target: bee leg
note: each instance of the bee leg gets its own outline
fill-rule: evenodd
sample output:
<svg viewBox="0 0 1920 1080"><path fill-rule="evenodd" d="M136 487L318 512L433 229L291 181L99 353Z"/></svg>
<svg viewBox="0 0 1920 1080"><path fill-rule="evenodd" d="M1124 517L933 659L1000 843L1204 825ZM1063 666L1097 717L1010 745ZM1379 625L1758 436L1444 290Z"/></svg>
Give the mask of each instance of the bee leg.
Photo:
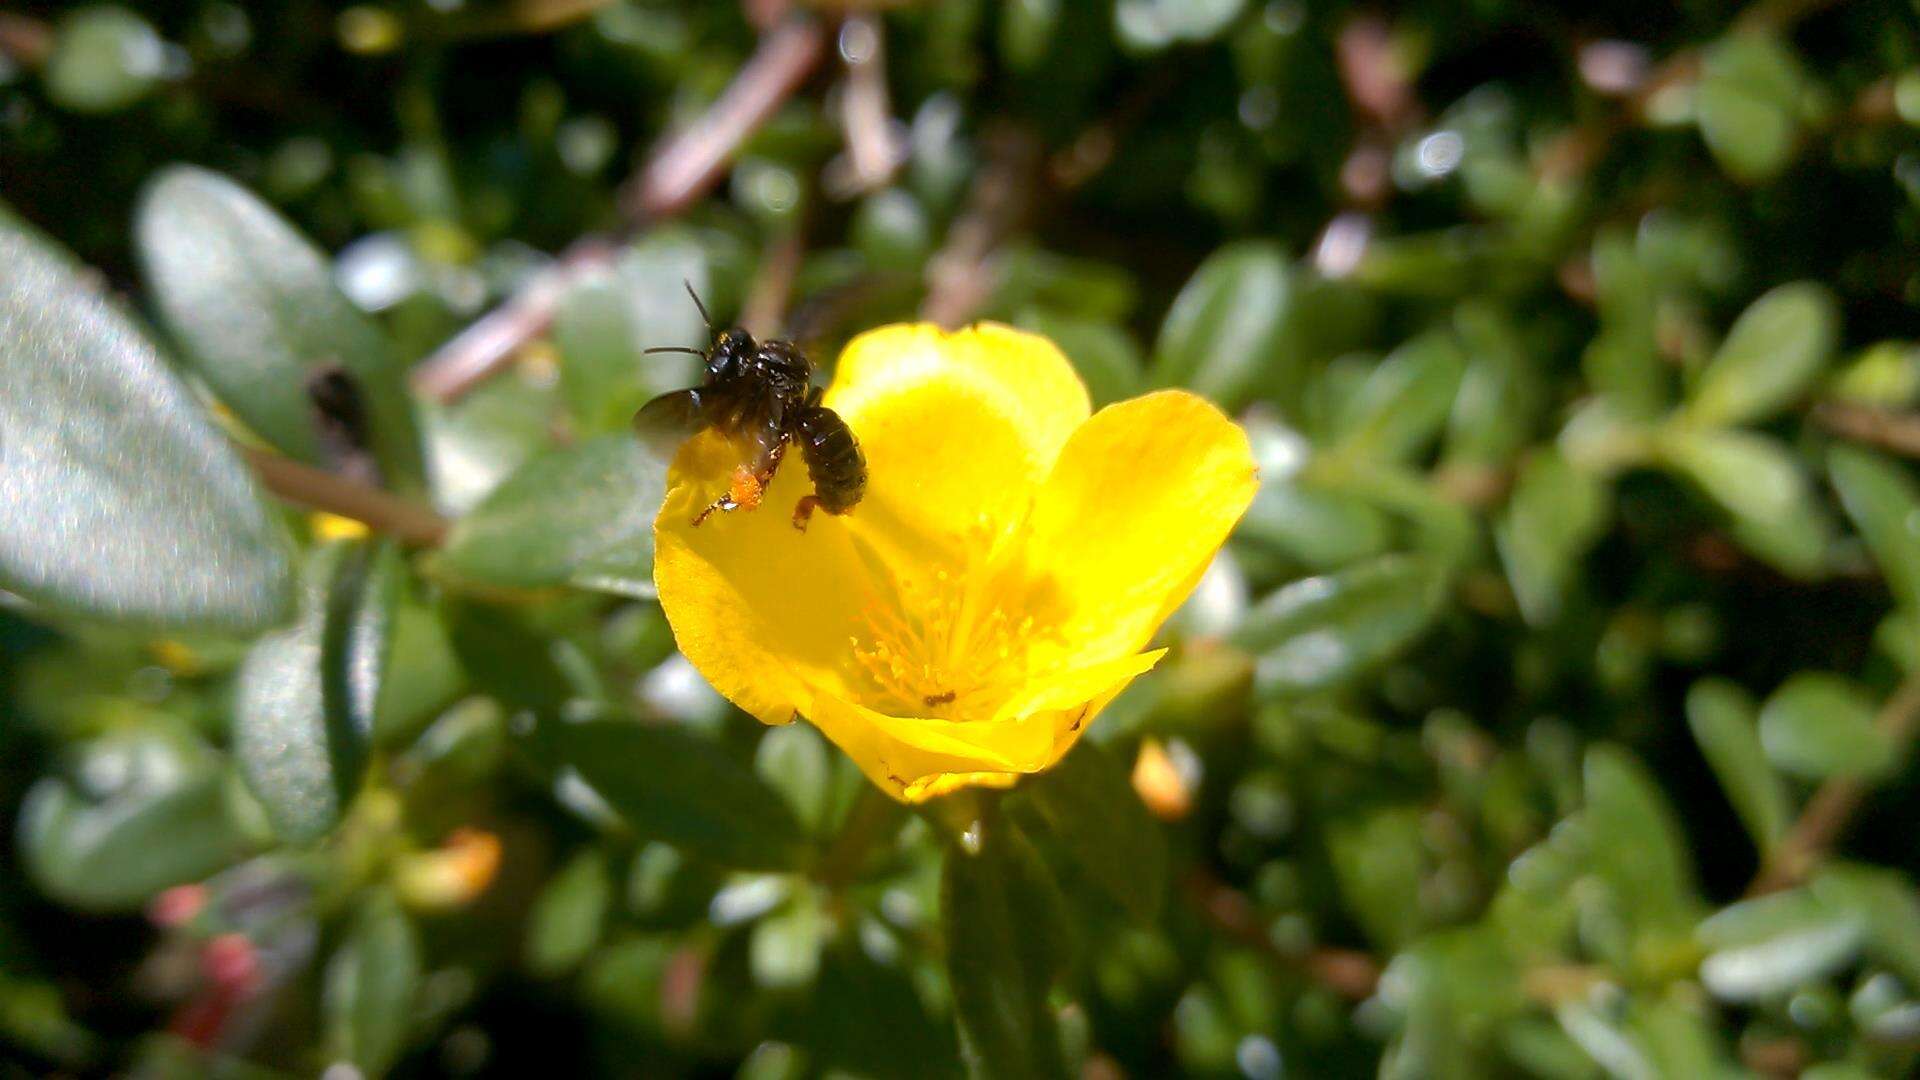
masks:
<svg viewBox="0 0 1920 1080"><path fill-rule="evenodd" d="M730 511L737 508L738 504L734 502L730 494L722 496L704 508L692 521L692 526L697 527L716 511Z"/></svg>
<svg viewBox="0 0 1920 1080"><path fill-rule="evenodd" d="M753 510L760 505L764 491L763 481L744 464L735 468L729 491L702 510L691 523L697 527L716 511L727 512L737 509Z"/></svg>
<svg viewBox="0 0 1920 1080"><path fill-rule="evenodd" d="M795 506L792 517L792 524L795 529L802 532L806 531L811 515L821 502L817 495L809 494L798 500Z"/></svg>
<svg viewBox="0 0 1920 1080"><path fill-rule="evenodd" d="M774 477L784 457L788 444L785 440L778 443L767 456L766 464L755 474L755 479L763 492L770 487Z"/></svg>

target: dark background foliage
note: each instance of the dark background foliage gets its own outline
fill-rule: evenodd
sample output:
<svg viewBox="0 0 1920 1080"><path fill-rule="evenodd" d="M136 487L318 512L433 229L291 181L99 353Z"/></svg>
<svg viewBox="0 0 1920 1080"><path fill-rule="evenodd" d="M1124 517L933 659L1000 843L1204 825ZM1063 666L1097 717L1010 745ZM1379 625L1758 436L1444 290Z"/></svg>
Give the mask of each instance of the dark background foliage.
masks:
<svg viewBox="0 0 1920 1080"><path fill-rule="evenodd" d="M410 1075L553 1074L1002 1075L1905 1076L1920 1052L1920 917L1909 748L1920 706L1920 404L1920 17L1908 3L1308 4L1290 0L1028 0L845 4L536 0L11 5L0 34L0 664L0 1050L11 1073L310 1075L333 1063ZM1103 403L1166 384L1206 392L1248 425L1264 488L1226 553L1166 632L1172 657L1112 708L1066 765L997 804L911 814L884 801L804 726L765 731L715 698L677 655L651 592L649 522L660 484L625 431L634 408L688 372L640 348L703 342L683 282L726 319L797 337L825 362L851 333L902 318L1006 320L1057 339ZM126 453L67 472L21 451L63 423ZM164 358L198 393L127 402L118 375ZM37 492L73 492L108 524L76 534ZM320 375L347 380L364 416L304 393Z"/></svg>

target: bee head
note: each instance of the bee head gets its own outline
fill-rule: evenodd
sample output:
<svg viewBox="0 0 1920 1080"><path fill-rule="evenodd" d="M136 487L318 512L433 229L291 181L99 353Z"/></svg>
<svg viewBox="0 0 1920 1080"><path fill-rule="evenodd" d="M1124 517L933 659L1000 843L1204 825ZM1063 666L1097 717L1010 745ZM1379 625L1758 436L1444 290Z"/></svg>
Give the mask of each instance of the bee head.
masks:
<svg viewBox="0 0 1920 1080"><path fill-rule="evenodd" d="M757 348L755 341L745 330L735 328L724 331L717 336L706 357L707 379L714 381L726 380L738 377L744 373Z"/></svg>

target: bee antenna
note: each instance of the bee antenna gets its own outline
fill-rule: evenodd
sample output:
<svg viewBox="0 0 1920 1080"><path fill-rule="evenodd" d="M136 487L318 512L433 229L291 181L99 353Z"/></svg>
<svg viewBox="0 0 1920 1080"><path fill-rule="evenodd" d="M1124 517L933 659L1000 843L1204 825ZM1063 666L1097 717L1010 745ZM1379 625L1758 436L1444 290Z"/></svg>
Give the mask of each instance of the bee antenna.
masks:
<svg viewBox="0 0 1920 1080"><path fill-rule="evenodd" d="M713 328L711 318L706 308L692 287L690 281L683 279L683 284L688 294L701 314L710 334Z"/></svg>
<svg viewBox="0 0 1920 1080"><path fill-rule="evenodd" d="M666 347L652 347L641 350L645 354L668 353L683 353L691 355L704 357L706 354L699 350L687 347L668 346Z"/></svg>

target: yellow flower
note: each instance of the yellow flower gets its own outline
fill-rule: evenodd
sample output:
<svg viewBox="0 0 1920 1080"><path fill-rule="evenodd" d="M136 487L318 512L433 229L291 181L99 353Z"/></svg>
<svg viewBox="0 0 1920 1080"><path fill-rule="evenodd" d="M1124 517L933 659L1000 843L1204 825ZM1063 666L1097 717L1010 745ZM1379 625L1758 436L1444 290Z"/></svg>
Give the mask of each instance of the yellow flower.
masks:
<svg viewBox="0 0 1920 1080"><path fill-rule="evenodd" d="M812 488L796 453L778 473L760 510L716 514L696 528L691 521L727 484L742 452L712 431L687 442L673 464L656 525L655 582L681 651L723 695L767 724L805 716L890 794L914 803L969 785L1006 786L1059 760L1098 712L1165 651L1141 651L1191 589L1254 495L1255 468L1245 434L1213 405L1184 391L1160 391L1092 413L1085 387L1060 351L1045 338L984 323L952 334L928 325L899 325L868 332L847 345L824 401L856 431L870 466L865 498L846 515L814 514L805 533L790 524L790 509Z"/></svg>

